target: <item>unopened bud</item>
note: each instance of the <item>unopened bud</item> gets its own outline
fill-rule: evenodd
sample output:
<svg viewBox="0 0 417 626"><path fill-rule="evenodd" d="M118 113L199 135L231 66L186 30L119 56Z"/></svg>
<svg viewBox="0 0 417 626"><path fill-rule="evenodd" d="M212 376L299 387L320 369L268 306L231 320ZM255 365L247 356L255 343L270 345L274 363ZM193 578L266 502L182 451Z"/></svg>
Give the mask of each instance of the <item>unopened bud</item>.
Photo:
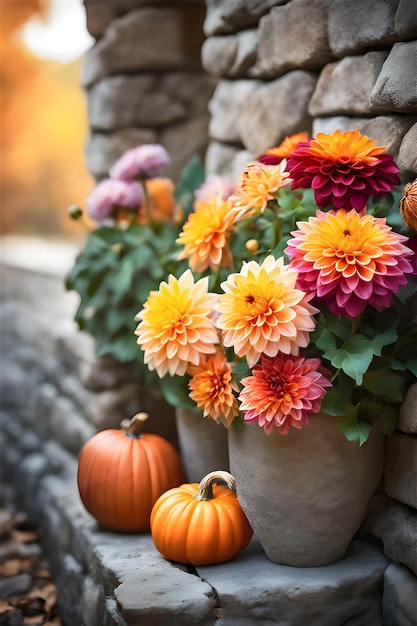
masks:
<svg viewBox="0 0 417 626"><path fill-rule="evenodd" d="M248 252L252 254L254 254L258 251L259 247L259 246L258 242L254 239L250 239L246 242L245 246Z"/></svg>
<svg viewBox="0 0 417 626"><path fill-rule="evenodd" d="M83 210L79 207L76 205L71 205L68 209L68 213L71 219L76 220L80 219L81 218L83 214Z"/></svg>
<svg viewBox="0 0 417 626"><path fill-rule="evenodd" d="M113 251L115 254L119 254L120 253L122 249L122 245L120 243L116 243L111 246L112 253Z"/></svg>

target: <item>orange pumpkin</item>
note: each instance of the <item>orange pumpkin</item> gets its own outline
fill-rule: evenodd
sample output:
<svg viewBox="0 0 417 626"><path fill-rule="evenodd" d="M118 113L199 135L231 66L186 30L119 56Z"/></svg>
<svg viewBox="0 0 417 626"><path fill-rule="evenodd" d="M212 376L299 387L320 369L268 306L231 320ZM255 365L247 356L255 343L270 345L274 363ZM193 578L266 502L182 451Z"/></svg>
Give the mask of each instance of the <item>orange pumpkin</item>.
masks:
<svg viewBox="0 0 417 626"><path fill-rule="evenodd" d="M130 420L124 420L121 425L121 430L109 429L97 433L83 447L80 454L78 466L78 486L81 499L88 512L106 529L123 532L133 532L150 531L150 513L155 502L161 494L184 481L184 473L180 457L173 445L161 436L150 433L139 434L142 424L149 416L145 413L139 413Z"/></svg>
<svg viewBox="0 0 417 626"><path fill-rule="evenodd" d="M253 532L237 498L234 479L227 471L210 472L200 483L184 484L168 491L159 497L151 511L151 533L156 548L167 559L185 564L206 565L224 562L234 557L247 546L252 536ZM213 484L218 481L224 481L228 487Z"/></svg>

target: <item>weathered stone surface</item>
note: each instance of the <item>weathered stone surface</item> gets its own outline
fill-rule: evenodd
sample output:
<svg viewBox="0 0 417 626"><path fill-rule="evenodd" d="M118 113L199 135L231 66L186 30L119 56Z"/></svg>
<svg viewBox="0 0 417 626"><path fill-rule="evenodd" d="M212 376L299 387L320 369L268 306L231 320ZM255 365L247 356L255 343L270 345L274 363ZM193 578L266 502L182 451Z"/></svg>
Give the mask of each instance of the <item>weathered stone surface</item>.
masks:
<svg viewBox="0 0 417 626"><path fill-rule="evenodd" d="M77 457L82 447L98 430L89 422L84 417L71 399L62 397L56 399L53 409L51 419L51 434L63 447Z"/></svg>
<svg viewBox="0 0 417 626"><path fill-rule="evenodd" d="M225 624L236 626L255 624L266 626L277 621L286 626L298 626L305 623L314 626L331 626L348 623L357 626L382 625L380 606L383 574L388 562L381 552L369 544L353 541L346 558L330 566L311 568L295 568L273 564L260 552L258 543L254 540L241 555L217 568L199 567L198 572L218 593L222 616Z"/></svg>
<svg viewBox="0 0 417 626"><path fill-rule="evenodd" d="M207 10L206 17L204 23L204 31L207 36L236 32L256 25L260 17L269 11L271 7L284 4L290 0L226 0L206 0Z"/></svg>
<svg viewBox="0 0 417 626"><path fill-rule="evenodd" d="M404 136L400 148L398 156L398 166L402 169L417 174L417 152L416 148L417 142L417 124L414 124Z"/></svg>
<svg viewBox="0 0 417 626"><path fill-rule="evenodd" d="M414 383L408 390L402 403L400 410L397 428L404 433L417 435L417 383Z"/></svg>
<svg viewBox="0 0 417 626"><path fill-rule="evenodd" d="M80 381L87 390L95 392L99 392L115 388L133 379L133 373L127 364L120 363L109 355L107 355L90 362L82 363L80 367Z"/></svg>
<svg viewBox="0 0 417 626"><path fill-rule="evenodd" d="M324 116L344 114L363 115L377 114L383 112L383 107L378 107L376 103L370 101L371 93L377 80L388 53L381 51L369 52L362 56L347 56L343 60L326 65L320 75L309 106L309 112L311 116Z"/></svg>
<svg viewBox="0 0 417 626"><path fill-rule="evenodd" d="M372 108L391 110L402 112L417 113L417 73L415 69L417 65L417 40L404 43L398 43L394 44L383 66L373 89L370 95L370 101Z"/></svg>
<svg viewBox="0 0 417 626"><path fill-rule="evenodd" d="M316 78L315 74L301 70L296 70L288 73L284 76L268 83L263 83L246 101L241 107L236 123L241 141L246 148L257 157L266 149L279 144L285 136L309 129L311 125L311 120L307 111L310 98L316 83Z"/></svg>
<svg viewBox="0 0 417 626"><path fill-rule="evenodd" d="M247 164L253 159L254 155L248 151L232 146L223 144L216 141L211 141L206 152L205 165L207 175L222 175L228 177L237 182L239 176L243 171Z"/></svg>
<svg viewBox="0 0 417 626"><path fill-rule="evenodd" d="M112 2L104 2L101 0L82 0L86 10L87 28L91 35L96 38L100 38L111 21L139 7L149 5L149 0L112 0ZM176 4L194 4L204 6L204 0L176 0ZM166 4L165 0L152 0L152 5Z"/></svg>
<svg viewBox="0 0 417 626"><path fill-rule="evenodd" d="M380 47L392 43L396 40L394 21L399 0L360 0L352 0L348 2L344 0L333 0L329 8L329 36L331 51L338 57L354 54L359 54L370 48Z"/></svg>
<svg viewBox="0 0 417 626"><path fill-rule="evenodd" d="M415 121L415 117L406 115L394 115L375 116L371 118L339 116L316 118L313 122L313 136L318 132L331 133L338 128L340 131L353 130L358 129L362 134L366 135L372 140L376 141L377 145L382 145L386 146L386 151L396 159L399 152L402 140ZM398 166L402 167L398 161Z"/></svg>
<svg viewBox="0 0 417 626"><path fill-rule="evenodd" d="M415 510L382 494L377 494L372 499L367 520L371 532L377 537L382 540L386 556L395 562L404 564L408 567L417 575L417 516Z"/></svg>
<svg viewBox="0 0 417 626"><path fill-rule="evenodd" d="M204 7L196 5L165 7L148 7L140 8L112 21L99 41L86 54L82 75L82 85L89 86L107 76L120 73L147 71L190 69L197 69L201 67L200 52L204 37L202 27L204 15Z"/></svg>
<svg viewBox="0 0 417 626"><path fill-rule="evenodd" d="M400 0L397 11L395 15L395 30L398 36L402 40L413 39L417 38L417 13L414 0Z"/></svg>
<svg viewBox="0 0 417 626"><path fill-rule="evenodd" d="M212 79L202 73L176 72L174 73L125 75L121 75L105 78L88 90L88 111L90 127L96 130L112 131L120 128L133 127L150 127L171 124L187 118L205 113L207 109L207 103L212 94L214 86Z"/></svg>
<svg viewBox="0 0 417 626"><path fill-rule="evenodd" d="M417 437L405 434L396 431L387 439L384 483L387 495L417 509Z"/></svg>
<svg viewBox="0 0 417 626"><path fill-rule="evenodd" d="M211 117L209 128L210 137L226 143L241 143L241 137L237 126L242 109L246 107L256 92L264 83L257 80L242 80L233 81L225 80L221 80L217 86L213 96L209 103L208 107Z"/></svg>
<svg viewBox="0 0 417 626"><path fill-rule="evenodd" d="M384 578L383 613L384 624L387 626L393 625L400 626L410 626L417 623L417 577L412 574L408 568L394 564L390 564L386 571Z"/></svg>
<svg viewBox="0 0 417 626"><path fill-rule="evenodd" d="M167 169L167 173L175 182L179 181L182 169L196 155L203 161L208 142L209 126L209 117L207 113L198 117L192 118L164 127L160 132L160 141L165 147L173 159L170 165Z"/></svg>
<svg viewBox="0 0 417 626"><path fill-rule="evenodd" d="M30 591L32 583L32 578L30 574L24 573L16 575L0 580L0 597L3 599L8 600L15 596L26 594Z"/></svg>
<svg viewBox="0 0 417 626"><path fill-rule="evenodd" d="M261 18L259 26L259 42L257 67L264 76L273 77L281 76L288 71L302 69L320 69L327 63L334 59L329 47L327 27L327 13L329 0L292 0L285 5L272 8L268 14ZM308 36L306 36L306 15L308 15Z"/></svg>
<svg viewBox="0 0 417 626"><path fill-rule="evenodd" d="M250 70L255 64L257 57L258 29L249 29L233 35L210 37L204 42L201 52L202 63L205 70L213 76L220 77L232 78L250 75Z"/></svg>
<svg viewBox="0 0 417 626"><path fill-rule="evenodd" d="M108 177L109 171L115 162L125 151L129 149L145 143L155 143L157 139L156 131L151 129L126 128L112 133L92 133L88 140L86 148L86 160L88 169L94 178L98 180Z"/></svg>

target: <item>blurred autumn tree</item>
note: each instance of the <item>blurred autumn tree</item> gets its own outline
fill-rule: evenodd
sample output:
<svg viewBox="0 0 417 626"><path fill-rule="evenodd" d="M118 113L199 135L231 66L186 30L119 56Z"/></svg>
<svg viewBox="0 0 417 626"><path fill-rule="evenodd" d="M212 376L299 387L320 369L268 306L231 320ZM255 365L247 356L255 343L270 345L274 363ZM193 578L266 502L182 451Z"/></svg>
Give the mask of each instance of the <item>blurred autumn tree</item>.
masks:
<svg viewBox="0 0 417 626"><path fill-rule="evenodd" d="M85 98L80 85L81 59L67 64L42 60L32 55L18 40L16 33L29 18L36 15L46 15L49 0L0 0L1 15L0 84L2 103L0 113L1 135L0 139L1 161L1 204L0 225L2 234L16 233L34 235L67 235L80 232L80 226L68 218L67 207L74 203L83 205L86 196L92 187L93 181L87 171L84 158L84 148L88 130Z"/></svg>

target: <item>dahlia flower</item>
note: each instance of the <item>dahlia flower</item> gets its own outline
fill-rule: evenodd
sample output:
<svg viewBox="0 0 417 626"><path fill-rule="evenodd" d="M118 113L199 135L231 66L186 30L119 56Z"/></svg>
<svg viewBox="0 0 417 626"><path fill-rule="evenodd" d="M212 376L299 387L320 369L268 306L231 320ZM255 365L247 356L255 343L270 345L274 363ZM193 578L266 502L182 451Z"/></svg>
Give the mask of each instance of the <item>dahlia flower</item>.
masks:
<svg viewBox="0 0 417 626"><path fill-rule="evenodd" d="M232 371L230 366L227 362L223 352L217 350L216 354L203 356L198 366L192 366L188 368L187 372L193 376L189 383L189 387L191 391L189 395L196 403L198 407L203 409L203 416L211 418L215 420L221 420L226 427L230 426L234 418L239 412L237 401L233 391L238 391L238 388L232 377Z"/></svg>
<svg viewBox="0 0 417 626"><path fill-rule="evenodd" d="M308 132L300 132L284 138L284 139L278 147L267 149L263 155L258 158L258 161L265 164L272 165L279 164L284 158L287 159L295 149L297 149L300 142L306 142L308 139Z"/></svg>
<svg viewBox="0 0 417 626"><path fill-rule="evenodd" d="M286 161L284 158L279 165L267 165L260 163L250 163L240 177L236 191L229 198L233 205L234 218L235 222L245 219L264 212L269 201L275 199L279 189L290 185L289 173L285 171L286 165Z"/></svg>
<svg viewBox="0 0 417 626"><path fill-rule="evenodd" d="M236 187L235 182L226 177L217 175L218 176L213 175L208 177L206 181L195 190L194 195L196 200L199 201L208 202L213 195L220 196L221 199L226 200L234 191Z"/></svg>
<svg viewBox="0 0 417 626"><path fill-rule="evenodd" d="M375 147L375 141L371 141L366 135L361 135L358 130L341 132L337 130L330 135L323 133L317 133L316 138L301 143L288 159L288 169L293 180L292 189L311 187L314 191L316 204L321 207L332 205L337 208L355 209L359 211L365 207L369 197L388 193L395 185L400 184L399 169L390 155L384 153L385 146Z"/></svg>
<svg viewBox="0 0 417 626"><path fill-rule="evenodd" d="M96 221L101 221L111 216L115 208L128 208L138 210L142 199L142 191L140 185L135 182L128 182L119 180L105 179L97 184L86 199L87 212L92 219Z"/></svg>
<svg viewBox="0 0 417 626"><path fill-rule="evenodd" d="M405 223L407 227L416 231L417 231L417 179L412 183L407 183L404 188L403 194L400 203L400 210L403 217Z"/></svg>
<svg viewBox="0 0 417 626"><path fill-rule="evenodd" d="M135 332L138 337L137 342L145 353L144 360L150 370L155 370L161 379L167 372L171 375L184 375L189 364L199 365L201 355L214 353L219 339L212 317L212 312L217 296L208 292L208 277L203 278L195 283L191 270L186 270L179 279L170 274L168 281L160 284L159 291L152 291L146 301L142 310L136 315L135 320L141 320Z"/></svg>
<svg viewBox="0 0 417 626"><path fill-rule="evenodd" d="M154 177L160 175L170 160L168 153L162 145L158 144L144 144L127 151L119 158L110 170L110 174L111 178L129 181L137 179L145 179Z"/></svg>
<svg viewBox="0 0 417 626"><path fill-rule="evenodd" d="M170 178L156 177L146 181L147 199L147 207L145 207L143 202L136 221L140 224L145 225L149 223L149 215L155 222L167 222L175 217L176 209L174 194L174 183Z"/></svg>
<svg viewBox="0 0 417 626"><path fill-rule="evenodd" d="M197 202L195 212L190 214L176 242L185 246L177 259L189 259L189 265L193 271L201 272L210 267L213 271L217 271L219 267L231 267L232 257L228 242L228 237L233 221L230 202L222 200L219 196L212 196L209 202Z"/></svg>
<svg viewBox="0 0 417 626"><path fill-rule="evenodd" d="M401 286L407 284L406 274L412 271L411 265L407 257L412 255L412 251L402 243L408 241L407 237L394 232L386 223L385 218L376 218L371 215L361 215L355 210L348 211L342 209L328 212L317 211L316 217L310 217L308 222L297 222L299 230L292 232L293 238L289 240L285 252L291 257L290 266L298 271L297 287L308 293L314 294L320 301L324 301L333 314L353 318L361 314L368 303L376 309L381 310L390 305L392 293L398 292Z"/></svg>
<svg viewBox="0 0 417 626"><path fill-rule="evenodd" d="M306 358L279 353L273 358L263 355L259 363L253 368L252 375L242 379L243 389L239 395L240 409L244 414L244 420L250 422L256 421L269 434L276 428L283 435L287 435L291 427L299 429L309 423L308 416L320 411L321 401L326 393L325 388L332 386L327 377L330 373L322 367L320 358Z"/></svg>
<svg viewBox="0 0 417 626"><path fill-rule="evenodd" d="M237 356L246 358L249 367L253 366L264 352L267 356L275 356L279 352L298 354L299 348L308 346L309 334L315 327L313 315L319 311L309 303L312 294L307 295L296 287L297 271L285 266L283 258L276 259L270 254L260 266L256 261L251 261L243 265L240 273L231 274L221 286L225 293L220 295L214 310L220 313L216 323L222 331L223 342L226 347L232 346Z"/></svg>

